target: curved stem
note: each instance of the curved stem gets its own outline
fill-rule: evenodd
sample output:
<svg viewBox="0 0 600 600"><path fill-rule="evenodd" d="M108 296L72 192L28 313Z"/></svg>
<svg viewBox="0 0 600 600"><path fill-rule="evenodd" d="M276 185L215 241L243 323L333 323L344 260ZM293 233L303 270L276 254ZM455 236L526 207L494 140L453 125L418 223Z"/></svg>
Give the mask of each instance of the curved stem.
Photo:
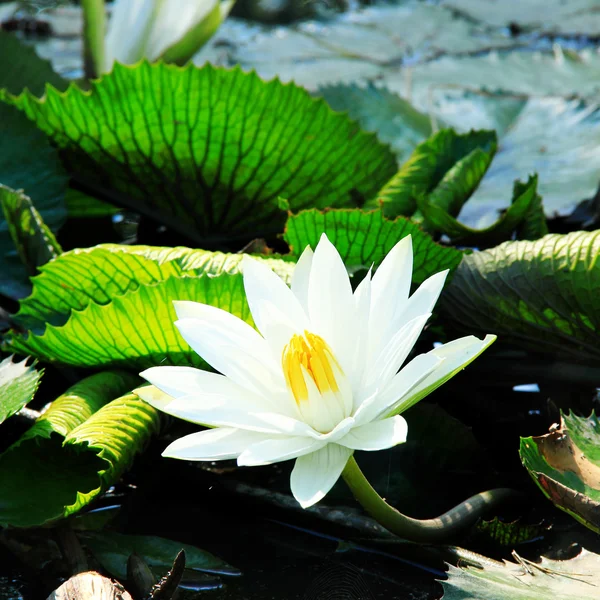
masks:
<svg viewBox="0 0 600 600"><path fill-rule="evenodd" d="M439 517L423 520L415 519L404 515L388 504L375 490L367 480L352 456L341 474L356 499L371 516L387 529L402 538L417 542L439 542L445 540L462 529L474 524L483 512L509 498L521 495L517 492L507 488L499 488L479 493L466 500Z"/></svg>

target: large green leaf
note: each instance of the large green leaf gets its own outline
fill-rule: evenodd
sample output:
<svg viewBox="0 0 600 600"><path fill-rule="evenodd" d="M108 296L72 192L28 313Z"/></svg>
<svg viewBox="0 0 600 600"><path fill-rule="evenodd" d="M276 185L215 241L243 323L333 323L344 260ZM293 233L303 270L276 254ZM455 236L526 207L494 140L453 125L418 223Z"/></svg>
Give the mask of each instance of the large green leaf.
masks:
<svg viewBox="0 0 600 600"><path fill-rule="evenodd" d="M201 358L190 349L173 324L177 318L172 304L173 300L191 300L216 306L252 323L245 295L241 274L225 274L218 277L185 275L178 277L173 275L163 281L141 284L121 295L116 296L107 304L89 304L82 311L74 311L63 326L48 325L42 334L13 334L7 338L7 346L13 351L31 354L45 361L83 367L102 367L117 366L139 370L150 366L167 364L205 366Z"/></svg>
<svg viewBox="0 0 600 600"><path fill-rule="evenodd" d="M50 146L46 135L33 125L26 117L13 107L0 102L0 184L15 189L24 189L50 229L55 230L62 224L66 216L64 197L68 179L55 149ZM53 72L48 62L39 58L31 48L25 46L15 37L0 31L0 64L4 65L0 71L0 88L17 94L27 87L36 93L42 93L47 82L52 83L60 88L64 88L64 80ZM18 256L8 231L8 226L0 211L0 293L16 298L28 295L29 287L25 270Z"/></svg>
<svg viewBox="0 0 600 600"><path fill-rule="evenodd" d="M109 531L94 533L79 533L79 537L91 551L96 558L109 573L118 579L125 580L127 576L127 562L130 555L135 553L142 557L149 566L166 571L171 567L175 558L180 550L184 550L186 558L186 568L193 571L213 573L223 575L241 575L240 571L208 552L191 545L155 536L127 535Z"/></svg>
<svg viewBox="0 0 600 600"><path fill-rule="evenodd" d="M522 438L520 446L521 460L531 476L545 495L557 506L594 531L600 534L600 422L593 412L589 418L584 418L571 414L561 416L561 426L542 436Z"/></svg>
<svg viewBox="0 0 600 600"><path fill-rule="evenodd" d="M27 92L11 100L46 133L61 150L69 168L77 180L89 189L166 223L195 240L224 243L228 240L243 240L280 231L285 217L281 196L293 210L309 207L354 206L372 196L395 171L394 155L371 134L364 133L349 117L332 112L323 100L311 98L305 90L276 81L264 82L254 73L189 65L183 68L170 65L141 63L131 68L116 64L112 73L93 83L88 93L73 85L63 94L49 87L41 100Z"/></svg>
<svg viewBox="0 0 600 600"><path fill-rule="evenodd" d="M13 320L24 329L33 329L41 333L47 324L63 325L74 311L81 311L90 304L107 305L115 298L136 290L141 286L159 283L170 277L193 277L206 274L212 277L224 274L239 273L243 254L230 254L179 247L175 248L105 244L87 249L77 249L63 254L40 269L41 273L33 279L33 293L21 302L19 311ZM289 282L294 264L277 259L259 258L272 268L285 280ZM175 298L166 298L168 305Z"/></svg>
<svg viewBox="0 0 600 600"><path fill-rule="evenodd" d="M55 237L43 220L33 205L30 198L20 191L15 191L0 184L0 206L2 207L11 237L22 262L29 274L34 275L38 268L58 256L62 250Z"/></svg>
<svg viewBox="0 0 600 600"><path fill-rule="evenodd" d="M51 406L21 438L0 456L0 479L2 483L2 493L0 497L0 524L22 527L37 526L69 515L82 508L117 480L158 427L159 419L157 412L132 394L113 400L132 389L139 380L132 375L107 371L82 380L53 402Z"/></svg>
<svg viewBox="0 0 600 600"><path fill-rule="evenodd" d="M461 261L463 253L456 249L438 244L416 224L407 219L399 217L395 220L387 220L380 211L340 210L327 211L309 210L288 217L284 237L295 256L299 256L306 246L316 247L322 233L326 233L331 242L335 245L348 267L365 267L378 266L395 244L409 233L412 237L414 261L413 278L414 283L422 283L428 276L445 269L455 269Z"/></svg>
<svg viewBox="0 0 600 600"><path fill-rule="evenodd" d="M495 333L502 340L524 345L535 352L547 353L587 362L594 362L600 360L600 348L598 332L600 325L600 304L597 293L600 276L600 263L597 259L600 249L600 232L576 232L565 235L552 234L535 241L523 241L507 242L495 248L465 256L442 296L441 308L445 316L457 328L468 332Z"/></svg>
<svg viewBox="0 0 600 600"><path fill-rule="evenodd" d="M33 397L39 384L43 371L37 371L33 365L27 365L26 360L16 363L12 360L12 356L0 361L0 424L25 406Z"/></svg>
<svg viewBox="0 0 600 600"><path fill-rule="evenodd" d="M458 134L453 129L446 129L439 132L417 146L409 159L378 193L372 204L381 204L386 216L411 215L417 210L417 198L425 194L431 194L441 184L441 188L436 194L438 199L453 212L457 213L477 186L496 150L496 137L493 131L472 131L464 135ZM451 181L460 180L461 185L448 190L448 182L444 178L448 174Z"/></svg>
<svg viewBox="0 0 600 600"><path fill-rule="evenodd" d="M546 600L553 598L564 600L594 600L598 598L600 556L583 549L577 556L569 560L560 561L542 557L539 562L533 562L514 554L517 563L507 562L486 561L479 567L468 566L459 568L449 565L448 580L440 582L444 589L443 600Z"/></svg>

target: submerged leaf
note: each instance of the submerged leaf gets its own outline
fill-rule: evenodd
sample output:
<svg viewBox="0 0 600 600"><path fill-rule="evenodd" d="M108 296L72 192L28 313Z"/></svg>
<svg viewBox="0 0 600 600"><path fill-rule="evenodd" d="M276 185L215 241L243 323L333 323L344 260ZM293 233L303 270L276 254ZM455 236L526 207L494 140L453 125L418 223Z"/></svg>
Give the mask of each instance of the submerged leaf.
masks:
<svg viewBox="0 0 600 600"><path fill-rule="evenodd" d="M113 72L92 83L88 93L73 84L62 94L50 86L41 100L26 92L11 100L57 144L71 172L84 187L163 222L192 239L224 244L282 231L285 216L280 198L284 197L293 211L307 207L352 206L374 194L395 171L395 160L390 150L344 115L334 113L322 99L312 99L304 89L277 81L263 82L256 74L216 68L208 64L204 68L142 63L130 68L116 64Z"/></svg>
<svg viewBox="0 0 600 600"><path fill-rule="evenodd" d="M597 291L600 265L596 258L600 252L600 232L576 232L565 235L549 234L538 240L507 242L495 248L465 256L442 296L441 310L457 329L472 333L494 332L503 341L510 341L524 346L535 352L567 357L585 362L599 361L600 353L598 330L600 323L600 308Z"/></svg>
<svg viewBox="0 0 600 600"><path fill-rule="evenodd" d="M135 396L129 395L112 400L132 389L139 380L130 374L109 371L88 377L69 389L50 406L27 432L0 456L0 479L2 483L2 495L0 499L0 525L5 526L28 527L37 526L69 515L79 510L117 480L158 427L159 421L158 413Z"/></svg>
<svg viewBox="0 0 600 600"><path fill-rule="evenodd" d="M33 397L39 384L43 371L36 370L33 365L27 365L27 359L17 363L13 361L12 357L8 357L0 362L0 424L25 406Z"/></svg>
<svg viewBox="0 0 600 600"><path fill-rule="evenodd" d="M135 553L142 557L149 566L164 570L169 569L178 553L183 549L186 556L186 569L203 572L234 576L241 575L240 571L208 552L191 545L155 536L127 535L114 532L106 531L95 533L80 533L79 537L89 548L96 558L109 573L120 579L125 579L127 575L127 562L130 555Z"/></svg>
<svg viewBox="0 0 600 600"><path fill-rule="evenodd" d="M600 534L600 422L593 412L588 419L571 414L562 416L560 428L542 436L521 439L520 453L523 464L542 491L554 504L594 531Z"/></svg>
<svg viewBox="0 0 600 600"><path fill-rule="evenodd" d="M348 210L339 209L326 211L308 210L288 217L284 238L291 248L292 254L298 257L306 246L316 247L322 233L326 233L329 239L336 247L347 266L351 268L361 266L369 269L373 264L376 268L397 242L408 235L412 235L413 257L413 282L422 283L428 276L445 269L454 270L461 261L463 253L456 249L438 244L416 224L407 219L400 217L394 220L385 219L381 210L372 211Z"/></svg>
<svg viewBox="0 0 600 600"><path fill-rule="evenodd" d="M546 600L553 598L564 600L597 600L600 586L600 556L584 549L575 557L569 560L559 561L542 557L539 563L527 560L514 553L517 563L488 561L480 568L470 567L459 568L449 565L448 580L440 582L444 589L443 600Z"/></svg>
<svg viewBox="0 0 600 600"><path fill-rule="evenodd" d="M44 222L41 216L32 203L29 197L22 193L0 185L0 202L8 228L19 255L28 273L33 276L40 267L61 254L62 250L54 235Z"/></svg>

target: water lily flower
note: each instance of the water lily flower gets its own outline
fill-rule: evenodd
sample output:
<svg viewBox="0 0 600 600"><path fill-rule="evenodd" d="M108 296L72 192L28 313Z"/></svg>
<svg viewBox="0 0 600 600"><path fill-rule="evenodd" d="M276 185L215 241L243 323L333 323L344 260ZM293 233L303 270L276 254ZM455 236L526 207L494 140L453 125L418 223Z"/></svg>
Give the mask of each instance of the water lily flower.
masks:
<svg viewBox="0 0 600 600"><path fill-rule="evenodd" d="M243 262L244 287L256 329L230 313L208 305L188 301L176 302L177 328L188 344L220 374L184 367L153 367L140 374L153 385L135 390L140 397L165 413L212 428L178 439L165 449L163 456L187 460L210 461L236 459L239 466L265 465L295 458L296 462L291 475L291 493L304 508L320 501L333 486L355 450L375 451L389 448L407 440L407 424L401 413L454 375L492 343L496 336L461 338L406 361L444 285L447 271L431 276L409 297L412 271L412 238L406 237L393 248L372 277L370 271L353 293L344 261L324 234L314 252L307 247L295 267L290 288L265 264L246 256Z"/></svg>
<svg viewBox="0 0 600 600"><path fill-rule="evenodd" d="M212 36L226 17L234 4L234 0L115 0L105 43L104 71L109 71L115 60L125 64L132 64L144 58L154 61L162 57L170 62L182 63L191 58Z"/></svg>

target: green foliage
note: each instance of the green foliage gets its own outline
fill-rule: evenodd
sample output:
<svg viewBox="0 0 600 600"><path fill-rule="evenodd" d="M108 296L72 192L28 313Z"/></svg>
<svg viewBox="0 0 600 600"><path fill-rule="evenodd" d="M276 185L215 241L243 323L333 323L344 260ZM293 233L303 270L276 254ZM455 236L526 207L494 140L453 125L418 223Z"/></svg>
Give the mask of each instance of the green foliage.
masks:
<svg viewBox="0 0 600 600"><path fill-rule="evenodd" d="M23 334L12 332L5 344L13 351L30 353L46 361L78 366L97 367L118 366L139 369L158 364L205 364L184 342L174 325L176 317L172 304L173 300L192 300L218 306L251 323L240 272L241 254L234 255L182 248L157 248L145 246L108 245L65 253L42 268L41 274L34 279L34 293L23 302L14 322L31 332ZM277 259L263 259L285 278L289 278L293 265Z"/></svg>
<svg viewBox="0 0 600 600"><path fill-rule="evenodd" d="M560 428L543 436L522 438L520 446L521 460L533 479L545 495L557 506L594 531L600 534L600 422L593 412L589 418L579 417L573 414L562 415Z"/></svg>
<svg viewBox="0 0 600 600"><path fill-rule="evenodd" d="M0 205L3 210L8 229L22 262L26 268L28 274L33 275L37 272L37 268L45 264L63 252L54 235L46 225L32 203L30 198L22 193L0 185Z"/></svg>
<svg viewBox="0 0 600 600"><path fill-rule="evenodd" d="M414 261L413 282L420 283L433 274L445 269L456 269L464 254L456 249L438 244L416 224L407 219L400 217L394 220L389 220L384 217L381 211L337 210L320 211L313 208L288 217L284 238L291 248L292 254L298 257L307 245L314 249L322 233L326 233L329 239L336 247L348 267L377 267L397 242L407 235L412 235Z"/></svg>
<svg viewBox="0 0 600 600"><path fill-rule="evenodd" d="M477 531L501 546L512 547L519 544L530 542L546 533L549 527L538 524L526 524L518 520L509 522L500 520L497 516L490 520L481 520L476 527Z"/></svg>
<svg viewBox="0 0 600 600"><path fill-rule="evenodd" d="M144 446L152 434L158 430L159 418L155 410L132 394L121 396L137 385L138 378L124 373L107 371L82 380L57 399L26 433L0 456L0 478L3 482L0 503L0 525L22 527L38 526L69 515L79 510L117 481L123 472L130 467L134 457Z"/></svg>
<svg viewBox="0 0 600 600"><path fill-rule="evenodd" d="M241 575L238 570L210 553L194 546L155 536L127 535L107 531L95 533L81 533L79 536L95 557L110 574L119 579L123 580L127 579L127 562L130 555L135 553L142 557L148 566L165 571L170 569L178 552L183 549L186 557L186 568L193 571L213 573L223 575Z"/></svg>
<svg viewBox="0 0 600 600"><path fill-rule="evenodd" d="M42 100L27 92L11 100L48 135L61 151L72 174L90 190L96 190L120 203L161 221L194 240L224 244L281 231L285 217L281 196L293 211L308 207L353 206L374 194L396 170L393 154L378 142L375 135L362 132L347 116L333 113L323 100L310 98L307 92L291 84L283 85L277 80L265 82L252 73L217 68L143 63L130 68L117 64L112 72L92 84L89 93L72 84L64 94L49 86Z"/></svg>
<svg viewBox="0 0 600 600"><path fill-rule="evenodd" d="M598 330L600 323L597 284L600 268L597 257L600 252L600 232L576 232L565 235L551 234L535 241L520 241L506 242L495 248L465 256L442 297L441 306L443 314L457 329L473 333L495 333L504 341L509 341L525 346L534 352L552 354L586 362L596 362L600 357Z"/></svg>
<svg viewBox="0 0 600 600"><path fill-rule="evenodd" d="M27 367L26 360L16 363L13 361L12 357L8 357L0 362L0 424L25 406L33 397L38 387L43 371L37 371L32 364Z"/></svg>
<svg viewBox="0 0 600 600"><path fill-rule="evenodd" d="M408 160L377 194L377 202L381 204L386 216L393 217L400 215L410 216L417 210L417 198L423 195L429 195L440 185L437 195L452 213L457 214L461 207L475 189L495 153L497 144L495 132L489 131L472 131L464 135L458 134L451 128L440 131L417 146ZM449 186L448 181L445 177L447 173L450 179L460 178L460 184ZM471 153L479 149L471 157Z"/></svg>
<svg viewBox="0 0 600 600"><path fill-rule="evenodd" d="M538 563L525 559L514 553L517 563L488 561L476 568L471 566L459 568L449 565L448 580L440 582L444 589L443 600L546 600L553 597L562 600L593 600L597 598L597 591L600 580L598 576L600 564L600 556L582 549L579 555L569 560L559 561L542 557Z"/></svg>
<svg viewBox="0 0 600 600"><path fill-rule="evenodd" d="M537 193L537 176L532 176L526 184L516 181L514 187L514 196L511 204L501 217L492 225L484 229L479 230L468 227L459 222L443 204L451 205L451 200L438 192L439 186L429 197L425 196L420 197L417 201L419 209L423 216L428 229L443 233L456 243L472 245L482 247L490 247L510 238L515 230L520 239L536 239L548 233L547 226L541 202L541 198ZM463 179L464 174L458 172L456 179L450 178L450 196Z"/></svg>

